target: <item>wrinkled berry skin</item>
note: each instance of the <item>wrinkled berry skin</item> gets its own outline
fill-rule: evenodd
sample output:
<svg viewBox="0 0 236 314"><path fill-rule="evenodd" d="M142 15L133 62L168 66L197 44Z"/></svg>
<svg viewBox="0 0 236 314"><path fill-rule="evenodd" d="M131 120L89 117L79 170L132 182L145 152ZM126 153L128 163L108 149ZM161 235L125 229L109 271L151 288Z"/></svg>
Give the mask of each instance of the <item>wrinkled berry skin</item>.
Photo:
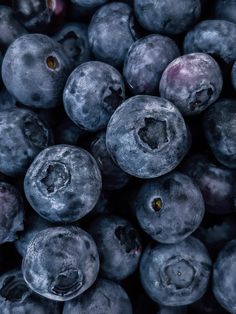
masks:
<svg viewBox="0 0 236 314"><path fill-rule="evenodd" d="M198 24L190 31L186 35L184 41L184 50L185 54L195 52L201 52L210 54L214 56L217 60L224 61L224 63L229 64L235 61L236 57L236 47L235 43L236 39L236 24L227 21L221 20L204 20Z"/></svg>
<svg viewBox="0 0 236 314"><path fill-rule="evenodd" d="M71 69L71 65L70 61L61 45L51 38L45 35L39 34L28 34L20 37L11 44L4 57L2 67L2 75L4 83L9 92L15 96L18 101L27 106L38 108L51 108L61 103L62 98L62 94L64 86Z"/></svg>
<svg viewBox="0 0 236 314"><path fill-rule="evenodd" d="M33 208L44 218L53 222L62 222L66 223L75 221L83 217L93 209L100 195L102 182L100 172L96 162L92 156L88 152L83 149L68 145L61 144L49 147L38 154L29 168L26 174L24 182L24 188L27 199Z"/></svg>
<svg viewBox="0 0 236 314"><path fill-rule="evenodd" d="M193 237L190 237L179 243L175 244L157 244L153 247L147 247L142 256L140 264L140 272L142 285L147 293L154 301L167 306L178 306L190 304L194 302L203 296L207 288L209 280L211 268L211 260L205 247L200 241Z"/></svg>
<svg viewBox="0 0 236 314"><path fill-rule="evenodd" d="M193 182L191 178L179 172L172 172L155 180L149 181L143 184L135 198L133 205L134 210L139 223L145 232L146 232L155 240L162 243L176 243L182 241L198 228L204 216L204 201L198 186Z"/></svg>
<svg viewBox="0 0 236 314"><path fill-rule="evenodd" d="M236 281L234 276L236 269L236 240L232 240L225 246L219 254L213 268L213 281L212 285L214 294L217 300L225 309L231 313L236 313L236 293L235 289Z"/></svg>
<svg viewBox="0 0 236 314"><path fill-rule="evenodd" d="M163 73L160 83L160 96L167 99L177 106L183 115L193 115L198 114L207 108L211 104L217 100L222 90L223 82L221 71L216 61L209 55L202 53L194 53L190 54L184 55L176 59L169 64Z"/></svg>
<svg viewBox="0 0 236 314"><path fill-rule="evenodd" d="M0 202L1 206L0 217L0 244L7 242L11 242L16 240L17 236L17 232L24 230L23 221L24 217L23 204L21 197L19 193L13 185L0 181Z"/></svg>
<svg viewBox="0 0 236 314"><path fill-rule="evenodd" d="M188 132L183 117L175 106L168 101L162 98L150 96L135 96L127 100L115 111L110 120L107 128L106 139L106 143L108 151L113 159L123 170L131 175L142 178L154 178L160 176L169 172L177 166L183 158L189 147Z"/></svg>
<svg viewBox="0 0 236 314"><path fill-rule="evenodd" d="M54 39L59 42L63 46L65 51L70 59L71 60L73 61L74 67L75 67L91 59L91 54L88 39L87 26L86 24L78 23L66 23L53 37Z"/></svg>
<svg viewBox="0 0 236 314"><path fill-rule="evenodd" d="M220 100L215 103L205 112L203 120L203 125L205 136L212 151L217 160L222 164L229 168L236 169L236 101L232 99L223 99L225 100Z"/></svg>
<svg viewBox="0 0 236 314"><path fill-rule="evenodd" d="M170 35L175 35L187 31L198 19L200 15L201 11L201 4L199 0L181 0L177 1L173 0L135 0L134 3L135 13L137 18L139 22L143 27L149 31L156 33Z"/></svg>
<svg viewBox="0 0 236 314"><path fill-rule="evenodd" d="M214 18L222 20L226 20L231 22L236 23L236 1L234 0L216 0L214 6Z"/></svg>
<svg viewBox="0 0 236 314"><path fill-rule="evenodd" d="M213 163L204 155L198 154L200 155L193 155L186 160L184 162L181 167L181 171L193 178L193 179L198 185L202 193L206 206L206 211L216 214L227 214L235 211L234 206L234 191L236 184L236 176L233 170L224 167Z"/></svg>
<svg viewBox="0 0 236 314"><path fill-rule="evenodd" d="M98 279L94 286L88 290L80 296L72 300L65 303L63 311L63 314L94 314L96 308L96 314L102 314L106 313L119 314L123 313L126 314L132 314L132 306L128 296L124 289L118 284L109 280L103 279Z"/></svg>
<svg viewBox="0 0 236 314"><path fill-rule="evenodd" d="M67 301L79 295L89 288L95 282L99 269L99 259L97 249L93 240L89 234L83 230L77 227L56 227L43 230L36 235L30 243L28 247L22 263L22 270L24 278L30 289L47 298L58 301Z"/></svg>
<svg viewBox="0 0 236 314"><path fill-rule="evenodd" d="M0 302L1 314L21 314L26 313L49 314L60 314L62 310L62 303L52 301L44 298L32 292L27 285L24 280L21 270L15 269L0 275Z"/></svg>
<svg viewBox="0 0 236 314"><path fill-rule="evenodd" d="M97 162L102 174L103 188L103 189L108 190L114 190L119 189L123 187L127 184L129 180L129 176L117 166L111 158L107 150L106 143L106 134L103 130L103 132L98 133L95 138L92 142L90 146L90 150L92 154Z"/></svg>
<svg viewBox="0 0 236 314"><path fill-rule="evenodd" d="M233 67L232 70L232 83L235 90L236 92L236 62L235 62Z"/></svg>
<svg viewBox="0 0 236 314"><path fill-rule="evenodd" d="M89 41L92 51L95 56L97 60L103 61L116 67L122 66L127 52L130 47L140 36L139 31L137 33L137 28L135 22L132 9L128 4L120 2L112 2L114 3L107 4L103 6L94 14L92 19L90 23L88 33Z"/></svg>
<svg viewBox="0 0 236 314"><path fill-rule="evenodd" d="M37 114L27 109L14 108L0 112L0 171L5 174L11 176L16 176L25 173L30 164L37 154L43 149L51 145L53 141L51 131L47 125L43 122Z"/></svg>
<svg viewBox="0 0 236 314"><path fill-rule="evenodd" d="M115 281L123 280L134 272L138 266L139 261L141 254L142 248L138 234L136 230L129 221L120 217L111 215L112 216L105 215L95 219L90 225L88 232L91 234L95 241L97 246L101 263L100 268L101 277L102 276L108 279L117 280Z"/></svg>
<svg viewBox="0 0 236 314"><path fill-rule="evenodd" d="M135 42L130 48L127 54L124 65L123 73L127 83L132 93L136 95L145 94L156 95L158 92L158 87L161 75L164 70L169 63L180 55L179 50L177 46L173 40L167 37L159 35L150 35L142 38Z"/></svg>
<svg viewBox="0 0 236 314"><path fill-rule="evenodd" d="M91 61L83 64L76 68L71 74L68 79L65 87L63 96L65 111L73 122L84 129L90 131L96 131L105 128L112 114L125 98L125 89L122 77L120 73L116 69L109 65L102 62L95 61Z"/></svg>

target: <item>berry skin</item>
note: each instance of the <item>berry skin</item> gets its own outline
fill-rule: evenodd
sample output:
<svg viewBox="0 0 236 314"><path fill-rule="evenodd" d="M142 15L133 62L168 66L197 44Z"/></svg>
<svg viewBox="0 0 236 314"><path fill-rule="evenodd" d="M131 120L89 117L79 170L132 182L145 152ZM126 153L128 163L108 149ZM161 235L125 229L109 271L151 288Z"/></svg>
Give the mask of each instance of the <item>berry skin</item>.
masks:
<svg viewBox="0 0 236 314"><path fill-rule="evenodd" d="M102 185L100 172L96 162L92 156L88 152L83 149L68 145L58 145L52 146L38 154L28 170L25 177L24 184L24 188L27 199L33 208L44 218L53 222L61 222L66 223L73 222L81 218L91 211L97 203L101 190Z"/></svg>
<svg viewBox="0 0 236 314"><path fill-rule="evenodd" d="M236 92L236 62L235 62L232 69L232 83L235 90Z"/></svg>
<svg viewBox="0 0 236 314"><path fill-rule="evenodd" d="M214 9L214 18L221 20L224 20L236 23L236 1L234 0L216 0L214 4L213 3Z"/></svg>
<svg viewBox="0 0 236 314"><path fill-rule="evenodd" d="M22 263L22 271L25 280L30 289L43 296L52 300L61 301L67 301L81 294L91 286L96 279L99 269L99 259L97 249L93 240L89 234L83 230L77 227L70 227L56 227L43 230L36 235L29 244Z"/></svg>

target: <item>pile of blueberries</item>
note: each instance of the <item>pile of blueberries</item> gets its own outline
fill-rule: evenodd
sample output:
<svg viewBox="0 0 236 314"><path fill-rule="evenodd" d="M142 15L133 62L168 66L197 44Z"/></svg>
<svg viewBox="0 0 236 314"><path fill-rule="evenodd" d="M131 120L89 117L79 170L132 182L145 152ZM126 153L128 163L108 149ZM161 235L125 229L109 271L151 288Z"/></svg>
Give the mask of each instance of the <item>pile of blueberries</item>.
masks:
<svg viewBox="0 0 236 314"><path fill-rule="evenodd" d="M236 20L236 0L62 0L0 0L0 65L1 69L0 90L0 314L213 314L236 313Z"/></svg>

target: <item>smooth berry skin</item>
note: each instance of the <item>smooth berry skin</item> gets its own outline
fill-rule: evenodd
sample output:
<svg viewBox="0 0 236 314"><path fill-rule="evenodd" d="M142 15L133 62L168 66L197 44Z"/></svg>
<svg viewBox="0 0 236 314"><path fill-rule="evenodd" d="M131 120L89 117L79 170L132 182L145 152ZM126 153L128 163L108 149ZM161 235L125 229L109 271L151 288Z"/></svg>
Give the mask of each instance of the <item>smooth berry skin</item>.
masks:
<svg viewBox="0 0 236 314"><path fill-rule="evenodd" d="M63 97L65 110L70 119L78 126L88 131L97 131L106 127L111 116L115 110L125 99L125 89L122 76L115 68L102 62L95 61L91 61L82 64L72 72L67 81L64 91Z"/></svg>
<svg viewBox="0 0 236 314"><path fill-rule="evenodd" d="M29 244L22 263L22 271L25 280L30 289L43 296L49 299L57 301L66 301L76 297L85 291L95 282L99 269L99 258L96 246L93 240L89 234L78 227L70 227L56 227L43 230L36 235Z"/></svg>
<svg viewBox="0 0 236 314"><path fill-rule="evenodd" d="M208 108L204 115L203 120L203 127L206 139L216 159L223 165L227 167L232 169L236 169L236 101L233 99L225 99L218 101Z"/></svg>
<svg viewBox="0 0 236 314"><path fill-rule="evenodd" d="M223 80L220 68L215 60L209 55L202 53L193 53L191 54L183 55L170 63L165 70L162 75L159 88L161 97L167 99L177 106L183 115L196 115L203 111L210 105L217 100L221 92L223 84Z"/></svg>
<svg viewBox="0 0 236 314"><path fill-rule="evenodd" d="M27 109L14 108L0 112L0 171L5 174L11 176L15 176L24 174L33 160L39 152L53 143L52 133L50 129L37 114Z"/></svg>
<svg viewBox="0 0 236 314"><path fill-rule="evenodd" d="M127 52L130 47L140 36L139 31L137 32L132 8L128 4L120 2L112 2L114 3L107 4L101 7L93 16L89 26L88 32L88 36L91 49L97 60L105 62L115 67L120 67L122 66Z"/></svg>
<svg viewBox="0 0 236 314"><path fill-rule="evenodd" d="M62 46L50 37L40 34L28 34L20 37L11 44L4 57L2 67L2 75L4 84L10 93L20 102L26 106L37 108L52 108L60 104L62 100L63 89L71 69L71 63Z"/></svg>
<svg viewBox="0 0 236 314"><path fill-rule="evenodd" d="M128 296L124 289L118 284L112 281L104 279L98 279L93 287L92 287L80 296L70 301L67 301L64 306L63 314L78 314L76 313L85 314L94 314L94 310L96 309L96 314L102 314L106 313L119 314L123 313L128 314L132 314L132 306Z"/></svg>
<svg viewBox="0 0 236 314"><path fill-rule="evenodd" d="M24 228L23 222L24 216L23 202L21 197L19 193L16 188L12 185L2 181L0 181L0 201L1 205L0 218L0 244L7 242L14 242L17 238L17 232L22 231Z"/></svg>
<svg viewBox="0 0 236 314"><path fill-rule="evenodd" d="M231 213L235 211L234 204L234 191L236 183L236 176L234 171L218 164L214 163L207 158L207 156L200 154L196 155L193 155L184 161L181 167L181 171L188 175L196 182L200 189L202 193L206 206L206 211L215 214L226 214Z"/></svg>
<svg viewBox="0 0 236 314"><path fill-rule="evenodd" d="M205 247L200 241L193 237L190 237L179 243L173 244L157 244L147 247L142 256L140 264L140 270L141 282L148 296L156 302L166 306L179 306L191 304L203 296L207 288L209 282L211 269L211 260Z"/></svg>
<svg viewBox="0 0 236 314"><path fill-rule="evenodd" d="M201 4L199 0L181 0L177 2L174 0L156 0L158 1L150 0L135 0L134 2L135 14L140 24L146 29L151 32L161 34L170 35L174 35L179 34L185 32L190 29L192 25L196 23L200 15L201 11Z"/></svg>
<svg viewBox="0 0 236 314"><path fill-rule="evenodd" d="M137 269L141 255L142 247L138 233L131 223L127 220L117 216L110 215L104 215L93 220L89 227L88 232L92 235L97 246L101 263L100 268L100 272L102 277L113 280L118 281L125 279Z"/></svg>
<svg viewBox="0 0 236 314"><path fill-rule="evenodd" d="M188 132L183 117L175 106L170 102L162 98L144 95L146 96L135 96L127 100L115 111L110 120L107 128L106 139L106 143L108 151L111 156L121 169L131 175L141 178L153 178L158 177L167 173L174 169L181 161L188 150L189 146L189 141Z"/></svg>
<svg viewBox="0 0 236 314"><path fill-rule="evenodd" d="M172 172L155 180L151 180L143 184L137 194L133 203L133 207L138 221L143 230L151 236L155 240L162 243L176 243L180 242L186 238L198 228L203 218L205 210L204 201L198 186L193 182L191 178L179 172Z"/></svg>
<svg viewBox="0 0 236 314"><path fill-rule="evenodd" d="M236 92L236 62L235 62L232 69L232 74L231 75L232 79L232 83L235 90Z"/></svg>
<svg viewBox="0 0 236 314"><path fill-rule="evenodd" d="M144 37L133 43L128 52L126 56L124 65L123 74L128 85L132 93L136 95L145 94L152 95L156 95L158 92L158 88L161 75L164 70L169 63L180 55L179 49L173 40L167 37L159 35L150 35Z"/></svg>
<svg viewBox="0 0 236 314"><path fill-rule="evenodd" d="M196 52L200 52L207 53L211 55L216 58L216 60L222 61L226 64L231 64L235 61L236 57L236 47L235 43L236 39L236 24L227 21L221 20L204 20L198 24L191 30L186 34L184 41L184 53L186 54Z"/></svg>
<svg viewBox="0 0 236 314"><path fill-rule="evenodd" d="M234 0L216 0L214 4L214 18L231 22L236 23L236 1Z"/></svg>
<svg viewBox="0 0 236 314"><path fill-rule="evenodd" d="M83 149L73 146L60 144L52 146L38 154L29 168L25 176L24 185L25 194L32 207L44 218L52 222L59 222L66 223L73 222L81 218L90 212L96 204L100 195L102 184L101 175L97 164L92 155Z"/></svg>
<svg viewBox="0 0 236 314"><path fill-rule="evenodd" d="M117 166L111 158L107 150L106 143L106 133L107 132L103 131L99 133L98 133L95 138L92 142L90 146L90 149L91 153L94 157L101 171L103 184L103 189L108 190L115 190L123 188L129 181L130 177L123 171Z"/></svg>
<svg viewBox="0 0 236 314"><path fill-rule="evenodd" d="M232 313L236 313L236 293L235 288L236 282L234 274L236 270L236 240L232 240L226 244L226 246L222 249L217 258L213 268L213 277L212 286L213 292L217 300L223 308L225 308L228 312Z"/></svg>

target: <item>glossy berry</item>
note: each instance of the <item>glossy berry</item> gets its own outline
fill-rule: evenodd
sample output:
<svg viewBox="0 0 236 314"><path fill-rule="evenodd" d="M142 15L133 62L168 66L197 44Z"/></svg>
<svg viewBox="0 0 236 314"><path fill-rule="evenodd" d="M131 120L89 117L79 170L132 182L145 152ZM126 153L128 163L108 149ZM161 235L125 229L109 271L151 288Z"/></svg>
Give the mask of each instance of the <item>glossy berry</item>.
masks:
<svg viewBox="0 0 236 314"><path fill-rule="evenodd" d="M52 300L65 301L69 300L79 295L89 288L95 282L99 268L99 259L96 246L90 235L78 227L56 227L43 230L35 236L28 246L26 254L23 259L22 268L24 278L27 284L32 290L41 295Z"/></svg>

